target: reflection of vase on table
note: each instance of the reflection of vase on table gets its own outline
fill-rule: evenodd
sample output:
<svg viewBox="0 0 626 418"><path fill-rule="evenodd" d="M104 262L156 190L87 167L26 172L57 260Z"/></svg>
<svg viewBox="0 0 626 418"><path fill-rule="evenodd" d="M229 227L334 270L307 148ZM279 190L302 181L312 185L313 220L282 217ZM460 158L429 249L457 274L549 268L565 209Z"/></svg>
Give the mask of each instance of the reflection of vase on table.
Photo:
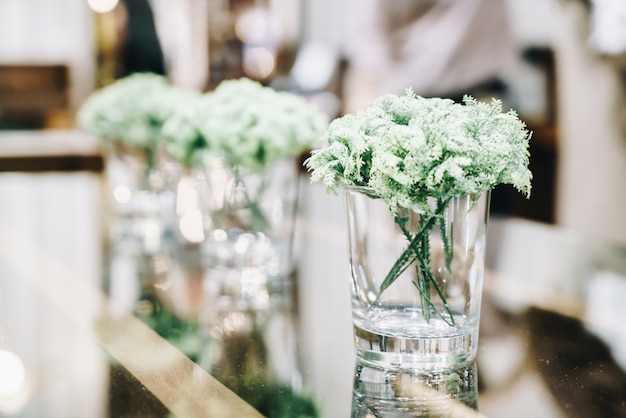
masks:
<svg viewBox="0 0 626 418"><path fill-rule="evenodd" d="M206 281L204 312L201 318L202 332L205 342L200 364L222 383L268 417L317 417L317 410L312 399L307 396L300 369L297 325L291 289L284 288L279 291L262 291L257 287L253 290L269 298L263 298L245 293L245 286L239 289L224 288L212 283L209 271Z"/></svg>
<svg viewBox="0 0 626 418"><path fill-rule="evenodd" d="M135 317L169 343L156 344L152 348L158 350L170 344L192 360L197 361L201 346L197 318L194 312L198 307L194 306L193 295L199 293L194 265L182 265L185 260L172 252L181 248L166 242L155 251L147 251L137 239L127 236L108 243L104 251L103 280L103 289L109 300L108 307L98 321L97 329L105 335L113 336L141 331L142 327L136 324ZM167 408L148 390L135 379L115 358L111 358L109 393L109 417L132 416L172 417ZM150 359L140 356L145 368L167 370L174 365L170 356L157 354Z"/></svg>
<svg viewBox="0 0 626 418"><path fill-rule="evenodd" d="M417 412L422 408L419 397L409 398L399 392L395 380L404 377L445 392L446 385L435 384L440 378L470 366L476 355L490 190L500 183L510 183L529 194L531 175L527 167L529 134L514 112L502 113L500 103L484 104L467 97L462 106L449 100L420 98L409 91L402 97L390 95L379 98L362 114L345 116L331 123L321 149L314 151L307 163L314 180L323 180L330 191L344 189L348 220L351 287L355 345L357 357L352 416L362 416L361 403L374 392L379 399L371 408L384 416L396 405ZM363 387L379 388L363 394ZM461 399L466 395L460 393L452 396Z"/></svg>

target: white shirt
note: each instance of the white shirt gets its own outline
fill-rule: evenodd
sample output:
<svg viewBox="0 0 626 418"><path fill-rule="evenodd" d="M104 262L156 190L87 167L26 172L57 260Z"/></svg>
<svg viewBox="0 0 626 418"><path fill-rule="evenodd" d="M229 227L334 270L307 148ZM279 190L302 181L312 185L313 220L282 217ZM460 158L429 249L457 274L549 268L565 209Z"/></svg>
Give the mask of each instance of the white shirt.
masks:
<svg viewBox="0 0 626 418"><path fill-rule="evenodd" d="M384 93L402 94L408 86L418 94L428 96L439 96L461 93L466 89L494 78L502 78L515 64L518 57L518 49L510 29L505 0L363 0L353 41L349 43L348 54L350 69L348 76L355 79L347 80L348 94L361 97L356 101L369 101Z"/></svg>

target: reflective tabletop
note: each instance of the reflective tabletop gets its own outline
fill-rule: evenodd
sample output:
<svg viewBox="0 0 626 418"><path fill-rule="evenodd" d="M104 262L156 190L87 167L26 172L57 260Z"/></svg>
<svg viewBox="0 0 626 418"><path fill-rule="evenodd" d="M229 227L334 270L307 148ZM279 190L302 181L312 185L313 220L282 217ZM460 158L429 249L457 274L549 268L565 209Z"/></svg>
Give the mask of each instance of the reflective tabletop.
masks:
<svg viewBox="0 0 626 418"><path fill-rule="evenodd" d="M176 263L156 257L132 258L133 249L109 244L106 238L107 222L103 180L98 173L77 172L71 173L0 173L0 417L250 417L263 416L201 367L202 328L197 319L202 310L202 271L193 267L198 255L190 247L179 253ZM626 248L555 226L493 215L490 221L479 347L476 364L478 412L451 402L446 416L532 417L626 417L626 287ZM327 195L323 189L302 179L295 243L297 337L302 383L322 417L350 417L355 365L352 336L344 213L341 198ZM164 272L147 290L134 281L146 268ZM132 305L140 293L144 298L141 306ZM275 343L286 345L287 341L277 337Z"/></svg>

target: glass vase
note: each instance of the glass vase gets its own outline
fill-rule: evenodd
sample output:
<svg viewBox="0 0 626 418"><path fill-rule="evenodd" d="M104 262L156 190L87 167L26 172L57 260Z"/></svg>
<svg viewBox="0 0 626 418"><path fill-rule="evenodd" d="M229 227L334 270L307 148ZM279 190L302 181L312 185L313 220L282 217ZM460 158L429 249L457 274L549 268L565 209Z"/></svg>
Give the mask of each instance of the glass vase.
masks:
<svg viewBox="0 0 626 418"><path fill-rule="evenodd" d="M345 189L345 196L348 220L352 305L355 344L358 361L378 369L408 370L413 374L461 367L475 359L477 349L490 192L477 197L466 196L432 202L432 215L422 215L412 210L399 210L394 214L382 201L369 195L366 189Z"/></svg>
<svg viewBox="0 0 626 418"><path fill-rule="evenodd" d="M218 160L213 162L206 171L206 184L201 193L205 237L203 245L206 266L214 283L230 283L241 287L240 291L251 296L266 297L263 293L269 288L283 285L293 269L292 247L299 183L299 171L294 159L284 159L276 162L262 172L251 172L241 167L227 167Z"/></svg>
<svg viewBox="0 0 626 418"><path fill-rule="evenodd" d="M293 298L289 292L273 292L265 305L250 304L251 299L241 293L237 296L225 294L217 286L205 286L200 321L203 344L201 351L200 365L219 381L267 417L290 417L313 418L319 416L316 405L304 386L300 364L297 319L294 310Z"/></svg>
<svg viewBox="0 0 626 418"><path fill-rule="evenodd" d="M174 189L178 173L177 165L163 161L158 148L149 146L142 147L115 140L103 142L103 152L105 164L105 175L109 197L108 203L112 218L110 236L113 240L135 239L142 243L145 251L155 251L159 246L163 232L173 218L174 202Z"/></svg>

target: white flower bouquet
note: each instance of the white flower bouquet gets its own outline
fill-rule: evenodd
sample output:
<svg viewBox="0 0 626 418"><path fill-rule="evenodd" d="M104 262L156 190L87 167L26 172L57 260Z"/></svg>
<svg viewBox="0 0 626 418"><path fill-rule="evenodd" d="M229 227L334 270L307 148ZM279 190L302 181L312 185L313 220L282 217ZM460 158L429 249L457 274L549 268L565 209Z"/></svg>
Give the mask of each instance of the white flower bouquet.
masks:
<svg viewBox="0 0 626 418"><path fill-rule="evenodd" d="M165 128L166 135L169 139L169 153L188 165L200 164L204 158L221 158L228 167L242 167L254 172L261 172L278 159L294 157L313 146L314 142L322 135L327 126L326 116L316 107L297 96L286 92L279 92L247 78L222 81L214 91L205 94L195 107L180 108L176 115L170 120Z"/></svg>
<svg viewBox="0 0 626 418"><path fill-rule="evenodd" d="M316 106L293 94L278 91L246 78L222 81L215 90L207 93L192 107L180 107L177 113L165 124L164 133L168 141L167 152L175 159L187 167L223 168L229 173L232 180L232 194L224 197L226 201L220 204L220 210L212 214L215 222L224 217L233 222L233 214L249 213L251 219L247 222L252 231L257 232L267 227L268 223L258 201L263 194L269 180L263 178L279 161L296 157L312 147L321 136L328 125L327 117Z"/></svg>
<svg viewBox="0 0 626 418"><path fill-rule="evenodd" d="M176 87L171 85L166 77L151 73L136 73L120 79L111 84L96 91L86 100L79 110L77 117L79 126L106 142L117 141L128 147L141 150L145 155L151 168L154 164L154 160L158 147L163 139L162 128L166 121L182 106L186 106L201 96L197 92Z"/></svg>
<svg viewBox="0 0 626 418"><path fill-rule="evenodd" d="M454 320L430 267L428 233L438 223L445 223L444 212L454 197L470 196L474 202L485 192L502 183L511 184L526 195L530 194L532 175L528 168L529 160L528 144L531 135L513 110L503 114L501 103L495 100L489 104L479 102L467 95L462 105L446 99L419 97L409 89L404 96L388 95L382 96L361 113L344 116L333 121L322 140L322 147L313 151L305 163L312 174L312 181L322 181L331 193L341 187L358 191L376 199L382 199L391 212L396 223L406 238L407 246L392 266L378 289L378 297L413 263L418 266L413 284L421 294L424 315L428 321L431 308L452 326ZM449 271L453 249L444 227L440 227L446 260L446 266ZM410 232L406 210L419 213L419 228L416 233ZM446 313L438 311L430 301L431 285L442 299Z"/></svg>

